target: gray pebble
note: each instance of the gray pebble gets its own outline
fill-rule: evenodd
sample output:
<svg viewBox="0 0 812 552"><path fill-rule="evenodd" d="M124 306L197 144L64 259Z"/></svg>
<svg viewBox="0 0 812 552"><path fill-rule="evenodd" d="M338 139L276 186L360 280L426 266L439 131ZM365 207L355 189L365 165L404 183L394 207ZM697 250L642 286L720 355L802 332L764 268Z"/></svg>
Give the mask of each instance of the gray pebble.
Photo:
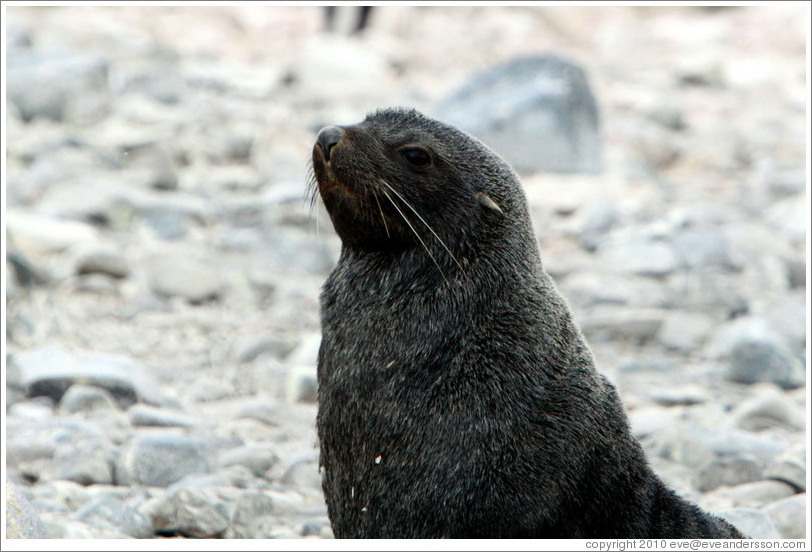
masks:
<svg viewBox="0 0 812 552"><path fill-rule="evenodd" d="M94 250L86 252L76 261L76 273L80 275L89 274L102 274L110 276L114 278L126 278L130 272L126 258L119 252L104 250Z"/></svg>
<svg viewBox="0 0 812 552"><path fill-rule="evenodd" d="M805 429L807 423L805 413L777 389L770 387L765 391L747 399L736 406L730 414L734 424L738 427L746 430L757 431L778 427L800 432Z"/></svg>
<svg viewBox="0 0 812 552"><path fill-rule="evenodd" d="M680 429L675 429L665 429L659 437L660 443L657 451L657 455L681 464L695 468L712 464L718 457L706 443L692 437L690 433Z"/></svg>
<svg viewBox="0 0 812 552"><path fill-rule="evenodd" d="M128 506L119 499L112 497L105 497L96 499L87 504L74 513L71 518L93 526L107 528L118 531L136 538L150 538L152 534L152 524L148 518L135 509Z"/></svg>
<svg viewBox="0 0 812 552"><path fill-rule="evenodd" d="M774 383L786 389L791 389L804 386L805 380L805 372L803 364L791 352L788 348L778 343L769 341L741 341L734 346L730 356L727 377L730 381L747 384L762 382L769 382Z"/></svg>
<svg viewBox="0 0 812 552"><path fill-rule="evenodd" d="M273 499L262 493L249 491L242 494L235 502L230 527L225 536L227 538L246 538L250 539L261 538L272 538L274 528L277 523L278 512Z"/></svg>
<svg viewBox="0 0 812 552"><path fill-rule="evenodd" d="M168 409L149 406L141 404L135 404L127 412L133 425L144 427L192 427L199 424L199 421L193 417L186 414Z"/></svg>
<svg viewBox="0 0 812 552"><path fill-rule="evenodd" d="M280 459L276 454L271 447L260 445L249 445L230 450L220 455L218 465L225 467L235 465L241 465L246 467L252 471L256 476L264 477L268 471L280 463Z"/></svg>
<svg viewBox="0 0 812 552"><path fill-rule="evenodd" d="M58 408L60 415L66 415L83 412L85 413L98 410L116 410L117 406L113 397L105 390L99 387L80 384L74 384L65 392L59 403Z"/></svg>
<svg viewBox="0 0 812 552"><path fill-rule="evenodd" d="M763 511L769 515L775 523L779 530L782 538L789 539L803 539L807 537L806 532L806 518L807 500L805 492L776 501L764 507Z"/></svg>
<svg viewBox="0 0 812 552"><path fill-rule="evenodd" d="M110 110L110 95L108 87L108 60L100 55L80 54L62 48L54 51L20 51L8 59L8 97L18 108L23 119L29 121L38 117L46 117L57 121L80 122L94 122L104 116Z"/></svg>
<svg viewBox="0 0 812 552"><path fill-rule="evenodd" d="M627 339L635 343L644 343L650 341L656 336L662 325L665 314L662 310L653 309L620 308L612 306L599 306L583 317L581 321L581 328L588 339L594 339L598 341L609 339Z"/></svg>
<svg viewBox="0 0 812 552"><path fill-rule="evenodd" d="M673 240L673 244L683 263L691 269L711 267L719 267L726 270L736 268L731 259L729 246L725 234L714 228L691 228L681 231Z"/></svg>
<svg viewBox="0 0 812 552"><path fill-rule="evenodd" d="M150 287L155 294L162 297L181 297L193 304L198 304L219 298L223 291L223 283L215 263L203 261L194 257L172 255L151 260L147 265L149 276Z"/></svg>
<svg viewBox="0 0 812 552"><path fill-rule="evenodd" d="M725 504L727 508L760 508L772 502L791 496L796 493L794 487L781 481L763 480L727 487L721 487L709 493L703 497L703 505L710 509L721 509L714 504Z"/></svg>
<svg viewBox="0 0 812 552"><path fill-rule="evenodd" d="M201 538L211 538L220 536L224 534L229 525L229 518L227 508L213 490L202 488L176 488L168 491L151 506L149 513L155 532L161 534L178 534L190 537Z"/></svg>
<svg viewBox="0 0 812 552"><path fill-rule="evenodd" d="M649 240L633 237L632 238L614 239L604 242L597 248L597 252L606 264L620 272L660 278L674 272L681 264L679 257L672 246L666 242Z"/></svg>
<svg viewBox="0 0 812 552"><path fill-rule="evenodd" d="M709 338L715 326L713 319L706 314L702 313L682 311L676 311L666 316L657 335L658 341L668 349L676 350L688 353L693 353L699 351L704 342Z"/></svg>
<svg viewBox="0 0 812 552"><path fill-rule="evenodd" d="M71 445L57 448L53 458L53 478L77 482L82 485L105 484L112 484L115 459L115 452L113 447L110 443L103 440L84 440Z"/></svg>
<svg viewBox="0 0 812 552"><path fill-rule="evenodd" d="M758 481L762 479L763 468L757 461L752 458L740 456L738 457L716 459L701 467L694 478L694 485L700 492L707 492L723 486L733 486L749 482Z"/></svg>
<svg viewBox="0 0 812 552"><path fill-rule="evenodd" d="M798 490L806 492L806 444L802 443L788 450L781 455L765 469L765 477L776 480L788 483Z"/></svg>
<svg viewBox="0 0 812 552"><path fill-rule="evenodd" d="M211 471L208 448L201 440L170 434L152 434L135 438L121 453L116 468L117 485L140 485L160 487L166 487L190 474L199 473L207 473Z"/></svg>

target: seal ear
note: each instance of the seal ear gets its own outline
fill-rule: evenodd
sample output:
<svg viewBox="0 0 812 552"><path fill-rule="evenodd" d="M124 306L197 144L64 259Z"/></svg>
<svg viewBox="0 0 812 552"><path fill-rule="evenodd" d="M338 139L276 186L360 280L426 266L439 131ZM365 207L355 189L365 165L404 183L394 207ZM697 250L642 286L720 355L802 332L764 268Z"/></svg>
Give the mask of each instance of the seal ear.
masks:
<svg viewBox="0 0 812 552"><path fill-rule="evenodd" d="M490 213L503 217L505 216L499 205L492 200L489 196L481 192L477 192L476 197L478 202L484 209Z"/></svg>

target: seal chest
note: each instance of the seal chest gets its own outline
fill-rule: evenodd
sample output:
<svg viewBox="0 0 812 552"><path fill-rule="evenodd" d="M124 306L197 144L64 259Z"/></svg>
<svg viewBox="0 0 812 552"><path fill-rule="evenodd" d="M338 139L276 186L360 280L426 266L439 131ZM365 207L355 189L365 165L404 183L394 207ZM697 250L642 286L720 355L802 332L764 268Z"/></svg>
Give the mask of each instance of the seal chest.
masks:
<svg viewBox="0 0 812 552"><path fill-rule="evenodd" d="M595 370L592 356L565 304L541 264L524 195L515 172L497 155L471 136L413 110L391 109L375 112L356 125L320 130L313 150L314 194L318 193L343 244L339 260L323 287L321 298L322 341L318 360L319 406L317 419L324 491L333 530L338 538L480 537L597 538L741 536L733 527L678 498L651 472L639 444L631 437L624 412L612 385Z"/></svg>

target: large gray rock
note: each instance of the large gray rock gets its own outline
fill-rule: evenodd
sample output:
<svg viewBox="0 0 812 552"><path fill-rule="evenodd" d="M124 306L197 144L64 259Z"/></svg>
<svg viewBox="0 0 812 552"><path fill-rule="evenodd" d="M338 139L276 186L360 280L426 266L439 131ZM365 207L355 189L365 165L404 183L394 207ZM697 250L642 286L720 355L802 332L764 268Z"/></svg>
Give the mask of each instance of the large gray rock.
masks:
<svg viewBox="0 0 812 552"><path fill-rule="evenodd" d="M166 487L191 474L211 472L210 452L205 443L197 439L171 434L152 434L136 438L121 452L116 468L116 483L122 485L140 485L160 487Z"/></svg>
<svg viewBox="0 0 812 552"><path fill-rule="evenodd" d="M544 171L562 173L600 173L603 166L598 110L584 70L574 63L554 54L513 59L473 75L460 89L443 99L438 105L436 115L441 119L477 137L501 155L520 172Z"/></svg>
<svg viewBox="0 0 812 552"><path fill-rule="evenodd" d="M159 400L157 383L153 380L145 367L125 356L78 350L69 350L56 346L46 346L14 354L9 360L19 368L20 379L29 397L46 396L58 402L68 388L77 383L99 387L111 394L121 408L126 408L140 400L152 402Z"/></svg>
<svg viewBox="0 0 812 552"><path fill-rule="evenodd" d="M6 537L10 539L40 539L48 537L46 528L36 511L25 496L12 484L7 484L5 496L6 504Z"/></svg>

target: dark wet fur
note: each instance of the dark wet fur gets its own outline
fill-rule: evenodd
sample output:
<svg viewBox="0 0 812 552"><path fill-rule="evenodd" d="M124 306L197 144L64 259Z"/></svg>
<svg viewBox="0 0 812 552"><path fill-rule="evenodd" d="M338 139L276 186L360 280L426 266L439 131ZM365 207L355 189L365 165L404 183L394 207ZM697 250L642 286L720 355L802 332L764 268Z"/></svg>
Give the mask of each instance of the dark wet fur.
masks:
<svg viewBox="0 0 812 552"><path fill-rule="evenodd" d="M387 110L372 114L362 123L350 128L333 155L335 181L350 187L355 195L330 186L323 163L314 149L314 168L328 212L344 244L338 264L325 283L321 297L323 338L319 356L319 432L324 493L336 537L429 537L644 538L743 537L734 527L679 498L654 475L631 431L613 385L597 372L589 349L549 276L543 271L524 195L516 175L498 156L467 135L413 111ZM434 161L428 171L411 168L396 148L408 141L430 150ZM390 193L402 214L385 198L381 178L401 193L402 201ZM454 259L405 204L409 202L453 253ZM503 214L488 209L475 199L482 192L498 205Z"/></svg>

